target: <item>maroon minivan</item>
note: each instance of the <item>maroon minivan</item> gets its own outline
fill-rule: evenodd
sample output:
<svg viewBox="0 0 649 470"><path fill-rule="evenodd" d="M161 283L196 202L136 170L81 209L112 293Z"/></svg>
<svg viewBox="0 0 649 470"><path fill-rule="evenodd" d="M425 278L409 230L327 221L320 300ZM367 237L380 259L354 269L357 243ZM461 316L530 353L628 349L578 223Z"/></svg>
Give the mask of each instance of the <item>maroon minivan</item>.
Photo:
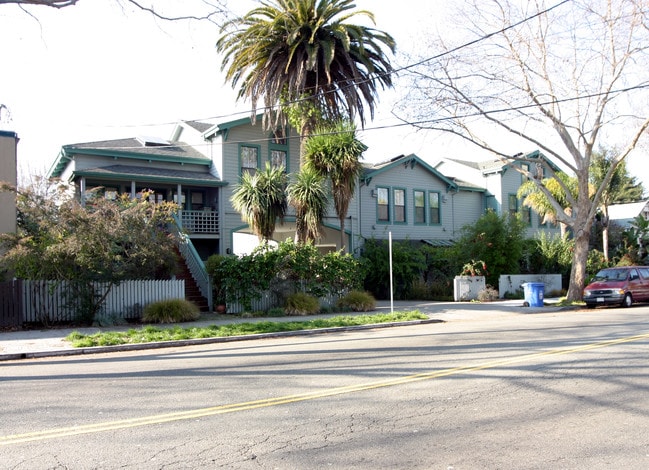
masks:
<svg viewBox="0 0 649 470"><path fill-rule="evenodd" d="M649 267L645 266L626 266L624 267L618 267L606 268L599 271L592 280L585 288L583 292L583 299L589 309L601 305L609 305L613 304L625 307L631 306L633 302L649 301Z"/></svg>

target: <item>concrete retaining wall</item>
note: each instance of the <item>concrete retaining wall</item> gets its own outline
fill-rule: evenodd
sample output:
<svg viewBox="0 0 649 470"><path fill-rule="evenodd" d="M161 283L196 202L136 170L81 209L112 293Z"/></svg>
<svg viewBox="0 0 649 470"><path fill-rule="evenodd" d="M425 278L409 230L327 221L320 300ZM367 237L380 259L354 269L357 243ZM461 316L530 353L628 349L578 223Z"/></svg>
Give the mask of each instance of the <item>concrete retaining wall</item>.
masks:
<svg viewBox="0 0 649 470"><path fill-rule="evenodd" d="M515 293L518 289L523 290L522 284L529 282L540 282L545 284L544 291L545 297L548 297L548 293L557 292L561 291L562 287L562 279L560 274L527 274L523 275L501 275L499 279L499 297L503 299L506 293Z"/></svg>

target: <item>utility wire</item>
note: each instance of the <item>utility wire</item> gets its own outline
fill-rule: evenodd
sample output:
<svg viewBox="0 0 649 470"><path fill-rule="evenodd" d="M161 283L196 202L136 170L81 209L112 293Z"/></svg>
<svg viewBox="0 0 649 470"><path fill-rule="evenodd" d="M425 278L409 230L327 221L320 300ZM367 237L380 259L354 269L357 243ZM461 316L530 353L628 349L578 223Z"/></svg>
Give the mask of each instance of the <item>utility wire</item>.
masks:
<svg viewBox="0 0 649 470"><path fill-rule="evenodd" d="M393 124L364 128L362 132L389 129L408 126L419 127L422 129L427 129L422 125L439 123L454 120L508 112L517 111L553 104L557 104L585 99L594 98L605 95L614 95L640 89L649 89L649 83L642 84L609 91L560 99L512 107L473 112L455 116L448 116L417 121L403 121L397 124ZM273 137L259 139L248 139L244 141L228 141L227 144L258 143L273 141ZM141 145L132 147L102 147L102 149L121 150L125 150L142 149ZM176 143L170 143L169 146L161 146L156 148L167 148L172 147L176 148L197 147L197 145L179 145ZM299 136L287 136L287 139L292 140L299 139ZM329 132L321 134L312 134L315 135L332 135L338 132ZM205 143L200 146L210 146L212 143Z"/></svg>
<svg viewBox="0 0 649 470"><path fill-rule="evenodd" d="M521 20L513 24L487 34L443 52L421 60L417 62L403 66L386 73L377 76L382 76L394 74L419 66L431 61L436 60L453 53L510 30L560 7L561 6L573 0L563 0L558 3ZM243 115L249 115L254 111L251 108L247 111L243 111L197 119L193 119L189 121L210 121L218 119L230 119L233 117ZM111 127L156 127L164 125L173 125L178 121L162 123L119 126L108 126ZM367 82L376 78L370 78L363 80L357 80L339 89L338 91ZM269 111L276 107L259 107L255 110L261 113ZM306 99L300 99L292 101L286 104L296 104ZM333 93L337 91L331 91L327 93Z"/></svg>

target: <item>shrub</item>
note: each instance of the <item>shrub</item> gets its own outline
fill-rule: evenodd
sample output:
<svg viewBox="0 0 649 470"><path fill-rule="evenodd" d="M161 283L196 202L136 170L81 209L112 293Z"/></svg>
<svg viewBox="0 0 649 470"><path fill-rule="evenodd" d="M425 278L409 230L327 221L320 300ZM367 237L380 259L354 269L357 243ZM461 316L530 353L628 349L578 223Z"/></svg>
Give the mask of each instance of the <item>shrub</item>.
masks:
<svg viewBox="0 0 649 470"><path fill-rule="evenodd" d="M288 296L286 300L286 305L285 310L288 315L306 315L315 314L320 311L320 307L318 299L306 293L296 293Z"/></svg>
<svg viewBox="0 0 649 470"><path fill-rule="evenodd" d="M374 310L376 307L376 301L370 293L361 291L351 291L339 300L338 303L339 308L344 309L350 309L356 312L365 312Z"/></svg>
<svg viewBox="0 0 649 470"><path fill-rule="evenodd" d="M497 300L499 297L499 292L491 286L487 286L487 287L479 292L477 297L480 302L484 302Z"/></svg>
<svg viewBox="0 0 649 470"><path fill-rule="evenodd" d="M488 285L497 285L499 276L506 273L517 274L520 268L519 262L523 254L525 225L520 216L512 216L508 214L498 215L493 210L489 210L473 224L464 226L462 230L462 235L455 245L458 255L462 257L465 263L475 259L485 263L488 270L485 276Z"/></svg>
<svg viewBox="0 0 649 470"><path fill-rule="evenodd" d="M426 268L426 254L409 241L394 241L392 245L392 261L393 293L395 298L401 300L409 298L411 289ZM364 288L377 298L384 299L390 298L389 267L389 245L385 240L367 239L364 244L362 252L362 259L365 270Z"/></svg>
<svg viewBox="0 0 649 470"><path fill-rule="evenodd" d="M268 318L269 317L281 317L286 315L286 313L284 309L280 307L273 307L275 308L270 308L267 313Z"/></svg>
<svg viewBox="0 0 649 470"><path fill-rule="evenodd" d="M173 323L197 320L200 316L200 309L194 304L184 299L170 299L151 303L145 307L143 312L142 321L149 323Z"/></svg>
<svg viewBox="0 0 649 470"><path fill-rule="evenodd" d="M313 244L297 244L289 239L273 248L263 244L247 256L227 256L213 255L207 260L206 267L213 283L218 289L215 293L215 299L222 298L229 302L240 303L245 310L251 310L253 301L260 298L267 291L271 291L281 305L290 294L297 292L305 292L316 297L325 297L329 295L338 295L342 291L349 289L360 288L364 274L361 263L351 255L340 252L327 253L323 256Z"/></svg>

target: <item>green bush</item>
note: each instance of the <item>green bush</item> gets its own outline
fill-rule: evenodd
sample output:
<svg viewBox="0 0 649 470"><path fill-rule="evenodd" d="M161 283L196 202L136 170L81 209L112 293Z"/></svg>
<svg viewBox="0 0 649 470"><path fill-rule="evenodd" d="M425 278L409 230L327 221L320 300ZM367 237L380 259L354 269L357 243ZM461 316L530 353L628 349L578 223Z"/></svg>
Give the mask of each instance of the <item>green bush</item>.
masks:
<svg viewBox="0 0 649 470"><path fill-rule="evenodd" d="M364 274L361 263L351 255L340 252L321 254L313 244L296 244L290 239L280 243L274 248L263 245L255 249L251 254L239 257L214 255L207 260L206 268L215 288L215 296L224 298L228 302L239 303L247 310L251 310L253 301L260 298L267 291L271 291L280 305L285 302L287 297L296 292L304 292L317 297L336 295L349 288L360 288Z"/></svg>
<svg viewBox="0 0 649 470"><path fill-rule="evenodd" d="M410 292L416 281L420 279L426 267L426 255L422 250L410 241L393 241L392 246L392 270L394 298L401 300L410 299ZM382 299L390 299L389 246L385 240L367 239L364 244L361 257L365 270L364 289L377 298Z"/></svg>
<svg viewBox="0 0 649 470"><path fill-rule="evenodd" d="M311 295L304 293L296 293L288 296L286 300L286 305L285 310L288 315L307 315L316 314L320 311L320 307L318 299Z"/></svg>
<svg viewBox="0 0 649 470"><path fill-rule="evenodd" d="M194 304L184 299L170 299L152 303L146 306L143 312L142 321L148 323L173 323L189 321L194 321L200 318L200 309Z"/></svg>
<svg viewBox="0 0 649 470"><path fill-rule="evenodd" d="M508 214L498 215L493 210L489 210L473 224L462 227L462 235L454 247L457 256L461 257L463 264L475 260L484 261L488 273L485 276L487 285L498 285L499 275L504 274L517 274L520 269L520 261L522 257L524 245L524 237L526 226L519 214L512 216Z"/></svg>
<svg viewBox="0 0 649 470"><path fill-rule="evenodd" d="M376 307L376 301L370 293L361 291L351 291L338 301L338 307L342 309L350 309L356 312L365 312L374 310Z"/></svg>
<svg viewBox="0 0 649 470"><path fill-rule="evenodd" d="M286 313L284 309L280 307L273 307L275 308L270 308L267 313L268 318L269 317L281 317L286 315Z"/></svg>

